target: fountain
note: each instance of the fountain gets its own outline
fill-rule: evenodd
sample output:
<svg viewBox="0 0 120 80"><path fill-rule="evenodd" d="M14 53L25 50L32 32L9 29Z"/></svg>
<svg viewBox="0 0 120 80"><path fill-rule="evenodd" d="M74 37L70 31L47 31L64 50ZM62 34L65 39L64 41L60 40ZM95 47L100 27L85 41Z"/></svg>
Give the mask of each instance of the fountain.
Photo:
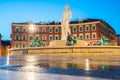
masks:
<svg viewBox="0 0 120 80"><path fill-rule="evenodd" d="M88 46L85 41L81 40L74 39L72 35L71 34L69 27L69 22L72 16L72 14L70 10L68 5L65 5L65 12L63 14L61 26L62 30L61 36L61 40L55 40L50 42L49 46L46 47L43 41L36 38L33 38L32 42L31 43L30 47L26 48L12 49L10 51L10 55L34 55L51 56L120 56L120 47L116 46L107 46L108 44L109 39L107 39L102 36L101 35L101 39L100 39L98 44L93 44L93 46ZM33 30L33 25L32 28Z"/></svg>

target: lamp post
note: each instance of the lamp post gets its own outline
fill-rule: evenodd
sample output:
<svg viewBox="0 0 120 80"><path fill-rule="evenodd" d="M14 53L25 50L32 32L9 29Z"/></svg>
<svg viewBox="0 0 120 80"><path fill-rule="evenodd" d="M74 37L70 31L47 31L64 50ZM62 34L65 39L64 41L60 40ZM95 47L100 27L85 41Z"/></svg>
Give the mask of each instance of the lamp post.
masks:
<svg viewBox="0 0 120 80"><path fill-rule="evenodd" d="M30 27L30 30L33 32L35 28L34 29L34 24L31 20L29 23Z"/></svg>
<svg viewBox="0 0 120 80"><path fill-rule="evenodd" d="M34 35L34 31L35 29L34 24L31 20L29 23L30 34L31 32L33 37Z"/></svg>
<svg viewBox="0 0 120 80"><path fill-rule="evenodd" d="M31 21L29 21L29 29L31 34L32 32L32 36L30 36L30 40L31 40L33 40L34 36L34 31L35 27L34 29L34 23ZM31 41L30 46L32 43L32 41Z"/></svg>

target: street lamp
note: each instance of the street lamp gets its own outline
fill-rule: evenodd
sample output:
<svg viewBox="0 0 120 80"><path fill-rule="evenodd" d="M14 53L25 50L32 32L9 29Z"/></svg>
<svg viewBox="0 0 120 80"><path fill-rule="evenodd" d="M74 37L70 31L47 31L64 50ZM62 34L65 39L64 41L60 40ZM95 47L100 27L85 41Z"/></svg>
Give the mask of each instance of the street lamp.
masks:
<svg viewBox="0 0 120 80"><path fill-rule="evenodd" d="M33 31L35 28L34 29L34 24L31 20L29 23L30 27L30 29L33 33Z"/></svg>
<svg viewBox="0 0 120 80"><path fill-rule="evenodd" d="M30 36L30 40L31 40L33 40L34 36L34 31L35 27L34 29L34 23L31 21L29 21L29 29L31 34L32 32L32 36ZM30 46L32 43L32 41L31 41Z"/></svg>
<svg viewBox="0 0 120 80"><path fill-rule="evenodd" d="M34 24L30 25L30 29L33 33L34 28L35 29L33 25Z"/></svg>

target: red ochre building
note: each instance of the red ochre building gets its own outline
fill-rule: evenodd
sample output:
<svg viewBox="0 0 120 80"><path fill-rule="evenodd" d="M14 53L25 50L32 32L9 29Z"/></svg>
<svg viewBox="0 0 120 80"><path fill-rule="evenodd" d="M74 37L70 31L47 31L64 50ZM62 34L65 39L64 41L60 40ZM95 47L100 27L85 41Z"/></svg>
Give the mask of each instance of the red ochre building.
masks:
<svg viewBox="0 0 120 80"><path fill-rule="evenodd" d="M118 46L120 46L120 34L117 35Z"/></svg>
<svg viewBox="0 0 120 80"><path fill-rule="evenodd" d="M12 23L12 32L11 36L12 40L11 44L11 48L22 48L29 47L32 39L32 37L37 37L42 40L44 41L46 46L49 46L49 43L54 40L61 40L61 26L60 22L56 22L46 23L45 22L39 23L32 23L32 22L31 20L30 22L22 23ZM82 20L71 21L69 26L71 30L71 34L75 37L77 37L78 40L83 40L88 44L92 46L93 44L97 44L99 41L101 36L103 36L108 39L109 39L109 45L112 46L117 45L117 39L115 30L107 23L105 21L98 19L82 19L84 20L80 19ZM31 22L33 25L35 29L33 30L34 31L30 30L31 26Z"/></svg>

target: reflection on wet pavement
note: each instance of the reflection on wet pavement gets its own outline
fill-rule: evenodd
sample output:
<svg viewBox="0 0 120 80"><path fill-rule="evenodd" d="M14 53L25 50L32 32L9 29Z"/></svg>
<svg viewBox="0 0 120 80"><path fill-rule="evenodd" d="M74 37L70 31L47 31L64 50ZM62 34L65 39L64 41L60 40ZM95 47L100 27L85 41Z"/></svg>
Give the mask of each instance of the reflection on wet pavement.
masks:
<svg viewBox="0 0 120 80"><path fill-rule="evenodd" d="M29 56L13 57L15 56L8 57L2 56L4 57L0 57L0 80L4 78L2 77L4 74L4 77L7 76L4 80L8 80L9 78L10 77L14 75L12 74L16 74L18 75L13 77L17 79L10 79L13 80L18 80L17 76L18 77L20 77L20 80L111 80L109 79L114 80L115 79L119 80L120 79L119 74L120 76L120 57L59 57L46 57L42 56L38 57L34 56Z"/></svg>
<svg viewBox="0 0 120 80"><path fill-rule="evenodd" d="M5 70L0 70L0 80L113 80L111 79L98 78L92 77L76 76L65 75L53 74L42 73L28 72L22 72L16 71L18 72L14 71L9 71L7 70L3 71ZM5 76L2 76L3 75Z"/></svg>

